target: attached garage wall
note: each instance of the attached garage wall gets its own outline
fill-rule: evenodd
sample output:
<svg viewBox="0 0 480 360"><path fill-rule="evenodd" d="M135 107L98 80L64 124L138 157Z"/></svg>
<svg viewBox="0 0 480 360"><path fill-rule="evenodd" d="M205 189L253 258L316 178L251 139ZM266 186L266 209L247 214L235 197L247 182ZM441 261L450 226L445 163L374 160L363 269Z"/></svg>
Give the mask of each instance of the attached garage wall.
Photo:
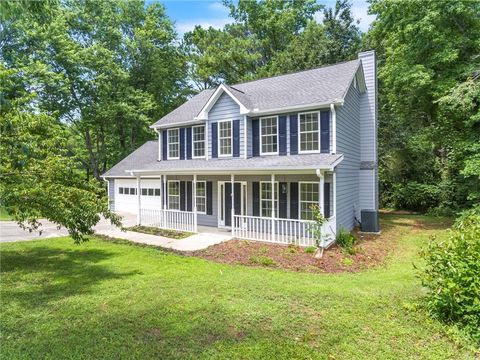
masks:
<svg viewBox="0 0 480 360"><path fill-rule="evenodd" d="M127 188L136 188L137 184L136 179L115 179L115 191L114 195L115 201L115 211L120 212L137 213L138 200L136 195L130 195L120 194L119 191L120 187ZM142 207L152 209L161 209L161 196L141 196ZM141 179L141 188L149 188L160 189L161 185L160 179Z"/></svg>

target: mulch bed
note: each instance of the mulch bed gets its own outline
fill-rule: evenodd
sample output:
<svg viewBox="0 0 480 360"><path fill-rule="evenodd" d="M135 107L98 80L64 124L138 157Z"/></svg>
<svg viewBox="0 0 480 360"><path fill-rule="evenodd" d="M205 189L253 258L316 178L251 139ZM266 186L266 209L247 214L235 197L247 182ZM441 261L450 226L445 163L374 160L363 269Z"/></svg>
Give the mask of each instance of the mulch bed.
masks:
<svg viewBox="0 0 480 360"><path fill-rule="evenodd" d="M355 254L351 255L335 245L324 252L322 259L315 259L313 253L307 253L305 248L292 245L283 245L241 240L234 240L218 244L201 251L193 252L191 255L218 262L232 264L239 264L248 266L276 268L302 272L319 273L325 272L329 273L350 272L356 272L382 264L389 252L393 250L395 243L389 235L362 234L357 231L353 233L359 240L355 247Z"/></svg>

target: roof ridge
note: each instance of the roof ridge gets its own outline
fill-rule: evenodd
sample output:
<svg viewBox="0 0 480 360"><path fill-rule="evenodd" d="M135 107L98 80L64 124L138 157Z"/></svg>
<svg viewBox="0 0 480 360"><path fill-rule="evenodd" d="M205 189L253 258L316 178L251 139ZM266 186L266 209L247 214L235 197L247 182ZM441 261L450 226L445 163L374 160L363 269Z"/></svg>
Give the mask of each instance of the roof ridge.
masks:
<svg viewBox="0 0 480 360"><path fill-rule="evenodd" d="M324 68L331 67L344 64L351 62L357 62L361 60L359 59L355 59L353 60L347 60L340 62L332 64L328 64L313 68L295 71L284 73L286 74L281 74L270 76L265 77L241 82L231 85L226 84L231 87L235 88L235 86L249 83L258 81L286 76L316 70ZM241 90L235 89L239 91Z"/></svg>

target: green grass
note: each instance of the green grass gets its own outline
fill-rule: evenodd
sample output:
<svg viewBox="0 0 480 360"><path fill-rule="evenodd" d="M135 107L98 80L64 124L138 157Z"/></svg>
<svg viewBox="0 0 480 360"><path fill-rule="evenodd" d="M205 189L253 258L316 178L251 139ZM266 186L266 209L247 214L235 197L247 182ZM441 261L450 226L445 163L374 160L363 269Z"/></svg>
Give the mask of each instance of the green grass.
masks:
<svg viewBox="0 0 480 360"><path fill-rule="evenodd" d="M2 206L0 206L0 221L8 221L12 220L12 217L7 213L6 209Z"/></svg>
<svg viewBox="0 0 480 360"><path fill-rule="evenodd" d="M182 239L190 236L194 234L193 233L187 232L177 231L146 226L136 225L137 226L129 227L125 228L125 230L138 232L148 234L161 236L174 239Z"/></svg>
<svg viewBox="0 0 480 360"><path fill-rule="evenodd" d="M426 220L435 227L433 220L416 216L388 216L384 217L383 226L395 226L400 239L396 252L384 267L355 274L329 274L319 275L219 264L192 257L184 257L150 248L93 239L85 244L75 246L69 238L5 244L1 248L1 289L2 301L1 322L1 354L3 359L30 358L52 359L67 358L89 358L118 359L122 358L197 359L474 359L474 354L446 337L443 326L432 320L421 311L407 310L423 293L412 267L418 248L432 233L445 234L444 230L411 229L412 221L416 219Z"/></svg>

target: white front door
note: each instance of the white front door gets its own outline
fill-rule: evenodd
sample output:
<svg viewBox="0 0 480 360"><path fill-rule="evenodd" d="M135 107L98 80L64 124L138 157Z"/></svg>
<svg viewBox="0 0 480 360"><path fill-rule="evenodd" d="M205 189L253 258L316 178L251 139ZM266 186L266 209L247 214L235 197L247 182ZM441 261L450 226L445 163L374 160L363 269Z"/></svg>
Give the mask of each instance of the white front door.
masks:
<svg viewBox="0 0 480 360"><path fill-rule="evenodd" d="M247 182L234 182L234 195L235 199L232 198L231 193L231 182L220 181L222 182L218 182L218 227L231 227L231 216L232 200L237 202L234 202L235 212L236 215L247 215Z"/></svg>

